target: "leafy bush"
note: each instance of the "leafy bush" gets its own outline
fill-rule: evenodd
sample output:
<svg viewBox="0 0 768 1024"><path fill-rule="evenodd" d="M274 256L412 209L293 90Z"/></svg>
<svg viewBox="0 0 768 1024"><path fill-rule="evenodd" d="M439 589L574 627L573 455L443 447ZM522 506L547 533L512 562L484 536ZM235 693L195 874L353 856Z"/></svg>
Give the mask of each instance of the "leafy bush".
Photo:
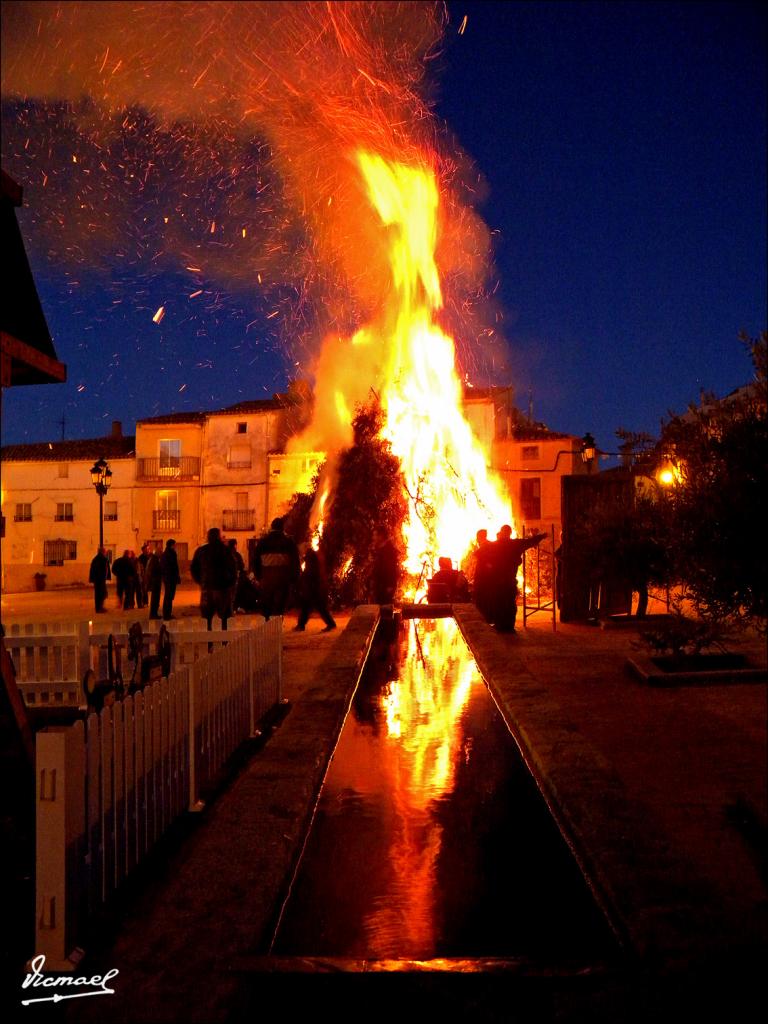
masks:
<svg viewBox="0 0 768 1024"><path fill-rule="evenodd" d="M704 650L716 646L721 648L730 635L730 631L719 618L692 618L683 612L680 601L672 603L670 616L657 627L644 633L640 643L658 655L669 655L674 661L682 661L686 655L698 655Z"/></svg>

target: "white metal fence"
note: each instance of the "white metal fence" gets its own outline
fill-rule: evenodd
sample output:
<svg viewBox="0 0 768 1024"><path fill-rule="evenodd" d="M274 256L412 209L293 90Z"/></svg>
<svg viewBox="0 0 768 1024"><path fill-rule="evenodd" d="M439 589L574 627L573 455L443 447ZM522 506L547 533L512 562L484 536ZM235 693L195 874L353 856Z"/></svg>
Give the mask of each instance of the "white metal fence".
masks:
<svg viewBox="0 0 768 1024"><path fill-rule="evenodd" d="M281 698L281 621L278 617L251 630L227 631L219 648L179 667L167 677L71 726L45 729L36 734L37 847L36 862L36 953L44 953L51 967L67 968L87 915L104 903L171 824L187 809L199 809L228 758L246 738L257 734L258 721Z"/></svg>

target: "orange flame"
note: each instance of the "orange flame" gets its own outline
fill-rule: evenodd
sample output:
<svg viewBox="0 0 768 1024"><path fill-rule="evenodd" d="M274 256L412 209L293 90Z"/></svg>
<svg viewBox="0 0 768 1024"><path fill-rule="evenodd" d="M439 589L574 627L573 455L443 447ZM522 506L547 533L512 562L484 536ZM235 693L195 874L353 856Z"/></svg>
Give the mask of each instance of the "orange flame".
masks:
<svg viewBox="0 0 768 1024"><path fill-rule="evenodd" d="M513 525L511 504L503 482L489 469L487 454L462 414L463 387L457 371L454 341L440 329L435 319L443 304L439 271L435 259L438 228L439 199L434 170L426 164L404 164L361 149L353 158L365 187L365 195L377 217L383 235L391 285L382 289L380 312L374 321L359 329L352 338L327 337L316 368L314 417L307 430L290 441L290 450L339 450L351 442L353 409L368 399L372 388L379 397L384 416L382 434L401 463L410 509L403 531L406 551L405 571L412 582L404 587L407 599L419 599L414 580L427 577L439 556L448 556L459 565L469 551L479 528L495 532L504 522ZM316 536L322 532L322 516L330 485L326 483L312 515Z"/></svg>
<svg viewBox="0 0 768 1024"><path fill-rule="evenodd" d="M449 555L459 563L468 551L478 528L511 522L511 508L503 483L490 472L482 447L462 413L462 388L456 367L454 341L435 324L434 315L442 306L440 279L434 256L437 236L438 194L434 175L429 168L408 166L361 151L357 158L370 199L390 237L389 257L394 291L382 325L387 356L380 390L385 419L383 433L401 462L410 500L410 515L404 531L407 551L407 572L418 575L425 563L433 564L438 555Z"/></svg>

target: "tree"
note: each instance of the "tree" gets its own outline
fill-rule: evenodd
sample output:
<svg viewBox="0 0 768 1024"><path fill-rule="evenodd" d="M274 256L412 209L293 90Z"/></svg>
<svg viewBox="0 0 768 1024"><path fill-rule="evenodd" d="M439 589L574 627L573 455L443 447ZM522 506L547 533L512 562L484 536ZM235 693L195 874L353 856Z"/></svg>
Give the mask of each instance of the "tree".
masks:
<svg viewBox="0 0 768 1024"><path fill-rule="evenodd" d="M649 585L663 586L669 584L673 569L670 538L670 507L665 495L649 482L649 487L640 486L639 482L648 478L637 477L628 499L596 507L589 518L579 525L574 539L582 578L594 588L600 586L638 594L637 616L643 618L646 612Z"/></svg>
<svg viewBox="0 0 768 1024"><path fill-rule="evenodd" d="M382 413L377 401L358 409L353 424L354 438L352 446L340 454L338 462L336 483L324 525L322 543L331 584L331 593L334 600L341 603L355 603L367 600L372 563L371 554L375 527L383 527L397 546L402 547L402 529L407 513L407 499L399 460L391 451L389 443L381 437Z"/></svg>
<svg viewBox="0 0 768 1024"><path fill-rule="evenodd" d="M766 621L766 456L768 449L768 420L766 416L766 353L768 334L764 331L758 339L741 338L749 348L755 369L755 382L720 400L705 395L683 415L674 416L663 426L659 450L676 465L680 482L670 489L674 530L674 550L677 575L684 584L699 614L749 623L763 629Z"/></svg>

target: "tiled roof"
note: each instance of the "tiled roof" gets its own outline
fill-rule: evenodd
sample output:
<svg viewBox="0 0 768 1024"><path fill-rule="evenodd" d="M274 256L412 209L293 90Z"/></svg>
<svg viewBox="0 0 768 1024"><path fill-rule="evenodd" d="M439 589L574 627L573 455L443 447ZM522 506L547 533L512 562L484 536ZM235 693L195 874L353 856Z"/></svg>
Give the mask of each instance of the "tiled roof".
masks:
<svg viewBox="0 0 768 1024"><path fill-rule="evenodd" d="M297 404L297 400L284 395L275 395L270 399L243 401L222 409L213 411L208 415L223 415L255 413L283 408Z"/></svg>
<svg viewBox="0 0 768 1024"><path fill-rule="evenodd" d="M513 440L519 442L539 440L562 440L571 438L573 435L568 434L551 430L542 424L532 424L530 425L521 425L514 427L511 436Z"/></svg>
<svg viewBox="0 0 768 1024"><path fill-rule="evenodd" d="M244 415L292 407L301 403L301 397L288 394L276 394L270 399L243 401L217 410L169 413L139 420L138 424L193 423L191 424L203 423L212 416L235 415Z"/></svg>
<svg viewBox="0 0 768 1024"><path fill-rule="evenodd" d="M137 421L137 425L150 424L181 423L204 423L209 413L202 411L192 411L190 412L184 412L170 413L142 419Z"/></svg>
<svg viewBox="0 0 768 1024"><path fill-rule="evenodd" d="M58 442L46 442L0 447L0 460L4 462L17 461L48 461L65 462L91 460L95 461L99 458L115 459L132 457L135 453L135 436L111 437L73 440Z"/></svg>

